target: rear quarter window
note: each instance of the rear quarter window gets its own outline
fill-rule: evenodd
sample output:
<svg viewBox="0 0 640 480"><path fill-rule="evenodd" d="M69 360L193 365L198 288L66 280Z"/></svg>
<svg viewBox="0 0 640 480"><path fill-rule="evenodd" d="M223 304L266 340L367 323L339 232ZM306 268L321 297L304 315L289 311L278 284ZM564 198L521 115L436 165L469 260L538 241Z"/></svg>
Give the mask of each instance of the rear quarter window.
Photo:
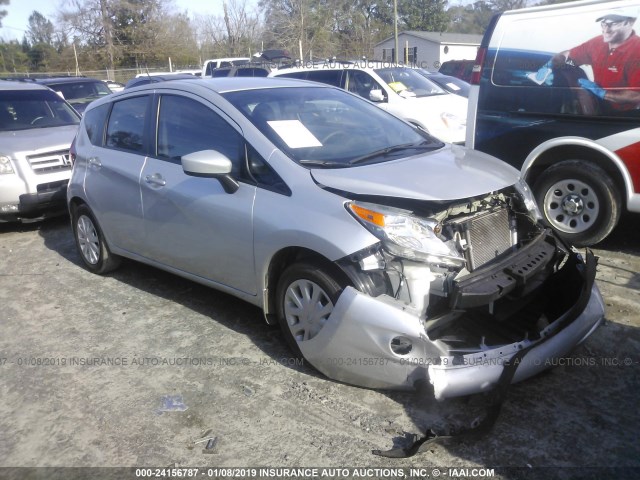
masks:
<svg viewBox="0 0 640 480"><path fill-rule="evenodd" d="M86 112L84 116L84 126L91 143L97 146L102 146L103 142L106 120L109 112L110 106L109 104L105 104Z"/></svg>
<svg viewBox="0 0 640 480"><path fill-rule="evenodd" d="M145 120L149 98L146 96L140 96L126 99L118 102L114 102L108 124L106 138L106 146L108 147L142 153L144 150L144 138Z"/></svg>

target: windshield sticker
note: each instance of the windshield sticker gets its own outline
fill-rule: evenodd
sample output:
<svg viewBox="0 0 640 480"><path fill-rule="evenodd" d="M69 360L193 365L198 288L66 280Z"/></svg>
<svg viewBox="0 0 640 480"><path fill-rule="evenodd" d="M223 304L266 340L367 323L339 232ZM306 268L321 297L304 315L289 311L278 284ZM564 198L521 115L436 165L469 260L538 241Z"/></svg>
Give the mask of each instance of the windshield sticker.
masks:
<svg viewBox="0 0 640 480"><path fill-rule="evenodd" d="M460 87L452 83L447 83L446 85L452 90L458 91L459 89L460 91Z"/></svg>
<svg viewBox="0 0 640 480"><path fill-rule="evenodd" d="M402 91L407 90L407 86L405 85L401 82L393 82L388 84L390 88L391 88L395 91L394 92L398 93Z"/></svg>
<svg viewBox="0 0 640 480"><path fill-rule="evenodd" d="M276 132L287 145L290 148L298 148L319 147L323 144L298 120L282 120L278 121L268 121L269 126Z"/></svg>

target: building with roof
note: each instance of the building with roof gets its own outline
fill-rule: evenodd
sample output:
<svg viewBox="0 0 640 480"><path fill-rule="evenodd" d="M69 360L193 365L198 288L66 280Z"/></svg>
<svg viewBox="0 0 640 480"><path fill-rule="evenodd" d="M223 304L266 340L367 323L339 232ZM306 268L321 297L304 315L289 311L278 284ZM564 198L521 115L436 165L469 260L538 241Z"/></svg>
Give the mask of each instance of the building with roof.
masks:
<svg viewBox="0 0 640 480"><path fill-rule="evenodd" d="M401 54L397 61L401 63L413 64L431 71L437 71L443 62L453 60L474 60L483 35L413 31L403 31L398 33L398 48ZM374 46L374 59L386 62L396 62L395 49L395 38L392 36L380 42Z"/></svg>

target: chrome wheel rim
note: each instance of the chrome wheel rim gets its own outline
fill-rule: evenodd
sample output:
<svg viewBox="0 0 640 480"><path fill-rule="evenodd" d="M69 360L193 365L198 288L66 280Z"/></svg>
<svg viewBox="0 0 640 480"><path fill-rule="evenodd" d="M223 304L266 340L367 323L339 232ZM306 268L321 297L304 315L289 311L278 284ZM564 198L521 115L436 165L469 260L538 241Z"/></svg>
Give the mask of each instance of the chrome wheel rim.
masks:
<svg viewBox="0 0 640 480"><path fill-rule="evenodd" d="M592 187L588 184L575 179L567 179L554 183L545 194L543 207L545 215L553 227L562 232L572 234L582 233L594 225L597 219L600 209L598 197Z"/></svg>
<svg viewBox="0 0 640 480"><path fill-rule="evenodd" d="M291 333L297 342L301 342L309 340L316 336L324 326L334 308L333 303L325 292L320 286L313 282L305 279L301 279L290 284L286 291L284 301L284 315Z"/></svg>
<svg viewBox="0 0 640 480"><path fill-rule="evenodd" d="M91 219L85 215L81 215L77 221L77 228L76 232L79 246L83 257L86 262L92 265L96 265L98 263L100 254L100 243L97 231Z"/></svg>

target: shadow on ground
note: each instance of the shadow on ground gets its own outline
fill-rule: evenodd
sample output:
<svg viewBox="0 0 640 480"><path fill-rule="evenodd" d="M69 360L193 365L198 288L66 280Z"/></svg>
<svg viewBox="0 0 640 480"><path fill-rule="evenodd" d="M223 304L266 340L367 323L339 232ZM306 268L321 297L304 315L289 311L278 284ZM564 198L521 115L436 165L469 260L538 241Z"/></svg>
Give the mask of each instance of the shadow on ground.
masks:
<svg viewBox="0 0 640 480"><path fill-rule="evenodd" d="M550 371L510 388L500 414L491 432L482 438L443 445L435 444L417 457L418 462L428 461L429 454L443 448L456 457L475 464L522 468L522 477L529 467L562 468L562 473L552 472L547 478L589 478L591 472L601 476L599 471L575 469L590 468L635 467L623 473L627 479L640 469L640 445L637 441L640 419L637 414L637 393L640 389L638 370L640 335L637 325L625 325L615 315L608 315L608 322L569 356L563 359ZM250 338L253 344L273 360L291 356L278 329L266 325L259 309L238 299L157 269L127 260L111 277L134 288L182 305ZM407 446L409 434L423 434L426 429L433 426L442 430L453 424L467 424L483 411L484 398L480 396L438 402L420 393L384 392L399 405L421 430L380 439L380 450ZM48 248L56 252L67 261L82 269L67 218L57 218L38 224L0 226L0 232L38 231ZM640 234L635 227L637 215L624 215L620 224L611 236L593 249L618 255L634 255L640 252ZM324 378L309 365L285 366L315 377ZM638 281L624 284L615 284L616 288L638 290ZM638 275L633 266L628 266L626 274ZM519 473L503 474L503 478L518 478Z"/></svg>

